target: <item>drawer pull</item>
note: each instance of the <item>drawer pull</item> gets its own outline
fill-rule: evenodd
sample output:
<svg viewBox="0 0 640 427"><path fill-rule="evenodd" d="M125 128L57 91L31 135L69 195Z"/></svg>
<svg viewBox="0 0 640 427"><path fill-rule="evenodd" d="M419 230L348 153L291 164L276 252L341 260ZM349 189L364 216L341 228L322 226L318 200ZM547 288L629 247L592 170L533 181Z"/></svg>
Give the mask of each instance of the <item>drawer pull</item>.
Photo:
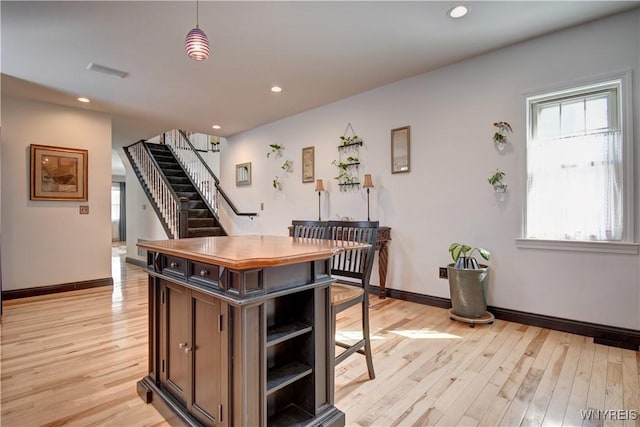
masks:
<svg viewBox="0 0 640 427"><path fill-rule="evenodd" d="M192 348L190 347L185 347L184 349L185 353L188 353L192 351Z"/></svg>
<svg viewBox="0 0 640 427"><path fill-rule="evenodd" d="M205 269L202 269L199 274L200 274L201 277L205 277L205 276L209 275L209 271Z"/></svg>
<svg viewBox="0 0 640 427"><path fill-rule="evenodd" d="M186 347L187 345L187 343L185 342L180 342L178 345L179 348L182 349Z"/></svg>
<svg viewBox="0 0 640 427"><path fill-rule="evenodd" d="M176 262L171 262L170 265L171 268L177 268L179 264Z"/></svg>

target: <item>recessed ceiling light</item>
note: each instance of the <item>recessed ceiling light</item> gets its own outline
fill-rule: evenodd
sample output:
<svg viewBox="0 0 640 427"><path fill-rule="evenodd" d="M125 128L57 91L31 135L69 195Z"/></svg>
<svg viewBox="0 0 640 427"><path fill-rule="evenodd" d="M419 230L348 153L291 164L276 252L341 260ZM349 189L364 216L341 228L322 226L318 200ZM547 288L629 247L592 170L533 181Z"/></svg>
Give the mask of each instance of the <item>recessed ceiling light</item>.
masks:
<svg viewBox="0 0 640 427"><path fill-rule="evenodd" d="M459 5L449 10L448 13L449 17L456 19L465 16L468 12L468 8L463 5Z"/></svg>
<svg viewBox="0 0 640 427"><path fill-rule="evenodd" d="M274 93L278 93L282 91L282 88L278 86L273 86L271 89L272 92Z"/></svg>
<svg viewBox="0 0 640 427"><path fill-rule="evenodd" d="M79 101L85 103L89 103L90 101L91 100L85 97L80 97L76 99Z"/></svg>
<svg viewBox="0 0 640 427"><path fill-rule="evenodd" d="M218 130L216 129L221 129L221 126L219 125L213 125L212 128Z"/></svg>

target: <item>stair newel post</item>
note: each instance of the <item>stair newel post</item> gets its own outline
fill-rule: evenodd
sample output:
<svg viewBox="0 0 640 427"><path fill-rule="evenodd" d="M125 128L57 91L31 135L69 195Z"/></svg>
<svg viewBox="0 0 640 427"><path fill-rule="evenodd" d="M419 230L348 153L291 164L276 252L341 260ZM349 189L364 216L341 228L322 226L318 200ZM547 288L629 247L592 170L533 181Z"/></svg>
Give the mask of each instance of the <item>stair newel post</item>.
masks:
<svg viewBox="0 0 640 427"><path fill-rule="evenodd" d="M188 211L189 199L185 197L180 197L179 202L180 202L179 221L179 234L178 238L184 238L188 237Z"/></svg>

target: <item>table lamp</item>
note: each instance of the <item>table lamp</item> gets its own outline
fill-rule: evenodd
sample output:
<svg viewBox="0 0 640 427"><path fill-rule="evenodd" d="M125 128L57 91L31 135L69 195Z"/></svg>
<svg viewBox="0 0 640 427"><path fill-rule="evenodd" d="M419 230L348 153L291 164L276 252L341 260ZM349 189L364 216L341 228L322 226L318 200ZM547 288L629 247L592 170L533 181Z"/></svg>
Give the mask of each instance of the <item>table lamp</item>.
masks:
<svg viewBox="0 0 640 427"><path fill-rule="evenodd" d="M374 188L374 186L372 182L372 179L371 174L365 174L364 177L364 181L363 188L366 188L367 192L367 221L370 221L370 202L369 200L370 188Z"/></svg>
<svg viewBox="0 0 640 427"><path fill-rule="evenodd" d="M315 191L319 192L318 193L318 220L321 221L321 192L325 191L323 184L323 180L321 179L317 179L316 182L316 186Z"/></svg>

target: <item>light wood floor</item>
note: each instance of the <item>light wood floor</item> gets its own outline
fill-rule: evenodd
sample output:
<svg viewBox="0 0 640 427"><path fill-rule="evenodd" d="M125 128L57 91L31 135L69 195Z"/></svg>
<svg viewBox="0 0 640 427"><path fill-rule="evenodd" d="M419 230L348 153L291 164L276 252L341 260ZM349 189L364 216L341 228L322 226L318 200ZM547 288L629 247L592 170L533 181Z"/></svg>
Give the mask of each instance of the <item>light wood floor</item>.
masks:
<svg viewBox="0 0 640 427"><path fill-rule="evenodd" d="M445 310L392 299L380 300L376 298L372 302L371 312L376 380L367 381L365 360L355 355L336 368L336 406L346 413L348 426L418 426L466 426L640 426L640 353L595 344L589 338L501 321L472 328L449 319ZM81 426L162 426L168 424L151 405L145 405L136 393L135 383L147 373L147 321L146 276L140 268L124 264L114 249L114 287L6 301L1 330L1 426L9 427L76 425ZM589 408L600 410L636 410L639 420L582 420L581 411ZM339 324L340 333L348 337L358 324L356 312L346 311ZM635 414L621 412L617 418Z"/></svg>

